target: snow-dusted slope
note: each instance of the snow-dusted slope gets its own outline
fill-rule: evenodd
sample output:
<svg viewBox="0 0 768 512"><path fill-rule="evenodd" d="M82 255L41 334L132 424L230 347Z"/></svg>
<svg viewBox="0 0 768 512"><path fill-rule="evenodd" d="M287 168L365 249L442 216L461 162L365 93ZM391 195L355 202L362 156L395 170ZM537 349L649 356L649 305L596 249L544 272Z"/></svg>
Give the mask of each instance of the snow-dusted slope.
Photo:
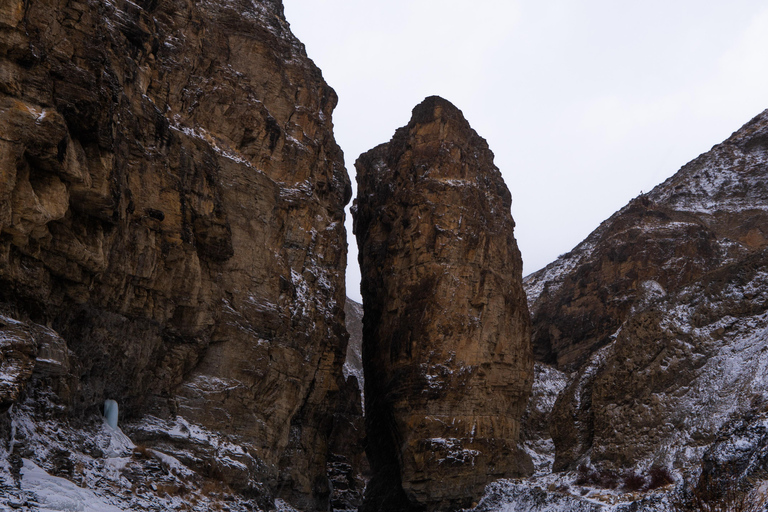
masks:
<svg viewBox="0 0 768 512"><path fill-rule="evenodd" d="M67 479L52 476L30 460L24 459L19 481L21 492L19 498L8 503L14 508L19 508L36 503L38 509L42 512L66 511L89 512L121 512L121 509L110 504L102 497L90 490L79 487Z"/></svg>
<svg viewBox="0 0 768 512"><path fill-rule="evenodd" d="M525 284L534 323L534 351L539 360L573 371L586 361L594 350L609 343L642 292L642 283L655 280L666 291L674 291L695 281L708 272L737 261L768 245L768 112L760 114L728 139L683 167L679 172L647 194L639 196L604 222L579 245L542 270L526 277Z"/></svg>
<svg viewBox="0 0 768 512"><path fill-rule="evenodd" d="M52 408L50 419L42 419L35 411L42 404L18 403L8 412L12 436L10 446L0 448L0 510L11 508L31 511L92 512L142 511L162 512L170 510L204 511L225 509L237 512L269 509L275 506L287 512L292 509L279 500L259 503L243 497L221 481L220 475L205 475L189 466L189 462L200 464L199 457L210 457L209 448L215 446L215 457L221 467L230 467L233 473L243 470L237 458L245 455L241 447L233 443L225 436L188 423L180 418L171 423L149 416L140 421L122 425L136 443L119 428L114 430L101 417L92 417L81 423L73 423L56 418L55 404L48 403ZM166 435L167 442L157 448L148 448L139 441L150 433ZM45 402L45 397L37 396L37 400Z"/></svg>
<svg viewBox="0 0 768 512"><path fill-rule="evenodd" d="M719 500L726 499L707 487L716 474L732 475L721 485L734 491L737 481L759 491L768 466L767 437L759 421L768 403L768 200L768 114L766 110L709 152L698 157L654 190L637 198L598 227L583 243L524 281L534 321L534 350L544 371L537 371L534 390L548 388L557 374L567 380L550 414L529 425L528 449L543 462L555 455L554 469L566 472L540 476L527 482L501 483L489 490L484 510L591 510L578 485L578 467L602 475L602 486L619 486L610 492L622 496L620 476L630 471L643 476L662 469L676 475L679 491L653 505L637 503L632 510L674 510L672 501L691 500L697 491ZM546 436L553 433L554 455ZM536 392L528 410L535 409ZM604 509L621 510L619 504ZM751 468L740 473L732 468Z"/></svg>
<svg viewBox="0 0 768 512"><path fill-rule="evenodd" d="M554 446L550 430L550 414L557 398L569 381L569 375L545 364L536 362L534 369L534 380L530 397L523 421L523 444L527 453L531 456L535 469L534 477L551 473L555 455Z"/></svg>

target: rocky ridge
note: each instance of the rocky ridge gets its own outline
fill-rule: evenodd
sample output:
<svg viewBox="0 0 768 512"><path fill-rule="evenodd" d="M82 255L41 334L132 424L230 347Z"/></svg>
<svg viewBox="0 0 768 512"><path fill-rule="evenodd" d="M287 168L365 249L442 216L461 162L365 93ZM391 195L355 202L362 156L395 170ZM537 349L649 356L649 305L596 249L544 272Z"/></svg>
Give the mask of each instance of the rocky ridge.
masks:
<svg viewBox="0 0 768 512"><path fill-rule="evenodd" d="M521 260L513 234L514 223L510 214L511 198L485 141L474 132L457 108L440 97L430 97L415 108L409 125L398 129L391 141L363 154L357 161L358 194L353 210L363 278L361 288L364 300L363 357L365 377L367 451L373 472L362 510L450 510L470 505L479 498L485 485L496 478L528 475L534 470L529 458L518 446L520 422L532 381L532 362L529 341L529 316L522 287Z"/></svg>
<svg viewBox="0 0 768 512"><path fill-rule="evenodd" d="M621 480L632 473L646 479L652 472L669 471L688 495L669 500L658 510L686 510L694 496L707 496L715 505L734 493L759 488L764 477L759 423L768 395L764 377L768 347L766 261L768 200L768 110L650 192L635 199L605 222L574 250L525 280L533 317L534 351L539 362L534 397L555 386L563 388L550 412L532 402L528 408L543 411L549 428L542 429L541 415L531 414L527 423L528 445L542 461L552 461L555 471L571 470L570 484L580 477L604 487L621 487ZM734 422L743 431L751 428L750 441L736 442ZM565 387L560 378L565 370ZM745 471L725 468L753 468Z"/></svg>
<svg viewBox="0 0 768 512"><path fill-rule="evenodd" d="M680 171L650 192L639 196L605 222L573 250L538 272L525 278L534 324L533 341L537 359L570 371L582 365L595 350L609 343L637 300L645 295L644 282L656 281L664 290L681 288L697 280L710 271L737 261L768 244L765 222L766 218L764 113L751 121L727 140L683 167Z"/></svg>
<svg viewBox="0 0 768 512"><path fill-rule="evenodd" d="M35 0L3 2L0 10L0 295L2 365L0 434L7 449L5 485L29 463L81 482L101 452L78 443L54 457L45 448L45 435L24 439L21 423L41 426L29 432L59 432L63 441L99 429L102 402L108 397L120 403L121 426L142 449L173 458L204 480L218 483L243 506L269 507L278 496L304 510L326 510L332 493L327 471L328 445L340 391L347 335L344 326L346 243L343 208L351 194L341 152L333 138L331 115L337 98L287 26L280 1L80 1ZM145 485L130 478L124 467L98 485L120 507L132 503L122 492Z"/></svg>

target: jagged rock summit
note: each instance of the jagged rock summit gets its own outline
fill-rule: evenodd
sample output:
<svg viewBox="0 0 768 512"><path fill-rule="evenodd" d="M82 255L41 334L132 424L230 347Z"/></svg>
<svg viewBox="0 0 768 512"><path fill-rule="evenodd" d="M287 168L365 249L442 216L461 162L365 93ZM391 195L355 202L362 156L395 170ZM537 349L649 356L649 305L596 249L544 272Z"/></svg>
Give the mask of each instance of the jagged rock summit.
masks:
<svg viewBox="0 0 768 512"><path fill-rule="evenodd" d="M365 375L367 450L373 473L363 511L448 510L470 506L479 498L486 484L497 478L523 476L533 471L530 458L517 447L521 419L532 381L529 314L522 287L521 258L513 235L514 223L510 213L511 198L485 141L472 129L459 109L440 97L429 97L414 109L410 124L397 130L391 141L364 154L356 161L358 190L354 213L360 256L364 305L363 356Z"/></svg>
<svg viewBox="0 0 768 512"><path fill-rule="evenodd" d="M679 289L695 281L710 271L735 261L768 245L764 153L766 115L764 111L723 142L684 166L680 171L648 193L640 195L605 221L578 246L543 269L525 278L533 317L533 343L537 359L568 371L576 370L597 350L610 342L635 305L645 294Z"/></svg>
<svg viewBox="0 0 768 512"><path fill-rule="evenodd" d="M600 357L593 355L592 371L581 370L580 384L571 385L555 408L557 467L573 465L587 450L593 459L622 467L650 458L680 468L699 463L701 454L684 448L708 446L727 420L758 410L768 395L761 376L764 372L766 289L764 269L768 244L768 111L760 114L722 143L683 167L676 175L618 212L571 254L581 260L575 270L584 290L600 279L607 286L624 290L611 301L591 307L590 315L607 328L613 322L619 323ZM570 292L573 277L567 277L562 287L549 285L548 297L539 299L541 315ZM582 433L557 419L575 417L591 430L588 442ZM576 409L568 404L575 393L591 398ZM545 320L555 326L569 321L567 313ZM612 280L602 277L613 268Z"/></svg>

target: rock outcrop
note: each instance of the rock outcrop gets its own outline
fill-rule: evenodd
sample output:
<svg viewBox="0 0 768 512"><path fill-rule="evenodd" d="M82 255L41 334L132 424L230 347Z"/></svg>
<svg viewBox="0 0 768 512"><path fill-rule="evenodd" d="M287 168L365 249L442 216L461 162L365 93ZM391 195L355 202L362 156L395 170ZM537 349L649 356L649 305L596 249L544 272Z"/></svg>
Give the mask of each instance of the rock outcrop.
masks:
<svg viewBox="0 0 768 512"><path fill-rule="evenodd" d="M344 367L345 377L352 375L356 377L361 387L364 383L364 378L362 358L363 306L348 297L345 307L345 321L349 337L345 365Z"/></svg>
<svg viewBox="0 0 768 512"><path fill-rule="evenodd" d="M396 132L392 140L362 155L357 162L358 195L354 213L362 273L362 293L364 301L363 356L365 379L367 451L373 472L362 511L445 510L468 506L478 499L487 483L497 478L528 475L533 469L530 459L518 446L520 421L530 391L533 369L529 342L530 319L522 287L520 254L513 236L514 223L510 213L511 198L484 139L477 135L456 107L439 97L430 97L414 109L410 123Z"/></svg>
<svg viewBox="0 0 768 512"><path fill-rule="evenodd" d="M342 377L347 335L344 326L346 242L343 208L352 193L340 150L333 138L331 116L337 98L287 26L279 0L208 2L152 0L106 1L11 0L0 5L0 304L4 315L0 329L13 333L1 344L3 366L12 365L11 379L0 386L0 408L19 400L37 370L67 367L68 378L47 397L63 422L88 422L107 397L119 402L124 429L147 445L172 455L202 474L216 477L242 496L281 497L304 510L327 510L331 490L326 473L328 442ZM216 433L216 440L189 435L189 431ZM45 466L45 454L26 454ZM52 386L50 377L39 378L35 385ZM43 413L32 405L28 421ZM54 334L59 346L44 342Z"/></svg>
<svg viewBox="0 0 768 512"><path fill-rule="evenodd" d="M768 261L768 111L763 112L725 141L683 167L679 172L647 194L642 195L611 217L570 253L525 280L534 319L534 351L539 360L576 372L554 406L549 423L556 450L555 471L583 464L593 464L605 471L621 471L628 468L669 468L686 476L700 471L704 455L728 422L762 412L768 393L763 377L767 366L768 284L765 271Z"/></svg>

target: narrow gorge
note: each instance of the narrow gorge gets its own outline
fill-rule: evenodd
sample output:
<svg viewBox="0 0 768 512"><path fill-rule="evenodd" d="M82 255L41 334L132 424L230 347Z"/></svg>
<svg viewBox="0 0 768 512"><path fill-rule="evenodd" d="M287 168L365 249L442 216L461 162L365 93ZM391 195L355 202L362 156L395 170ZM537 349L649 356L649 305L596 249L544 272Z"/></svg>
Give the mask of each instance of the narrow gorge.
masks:
<svg viewBox="0 0 768 512"><path fill-rule="evenodd" d="M352 184L334 134L333 115L339 99L289 27L281 0L6 0L0 3L0 509L30 512L76 511L483 512L766 512L768 489L768 109L649 192L633 199L570 251L524 279L511 208L515 183L505 184L488 145L454 104L435 95L422 100L389 141L361 154L355 165L358 188L352 211L362 273L362 305L346 298L347 239L345 207L352 201Z"/></svg>

